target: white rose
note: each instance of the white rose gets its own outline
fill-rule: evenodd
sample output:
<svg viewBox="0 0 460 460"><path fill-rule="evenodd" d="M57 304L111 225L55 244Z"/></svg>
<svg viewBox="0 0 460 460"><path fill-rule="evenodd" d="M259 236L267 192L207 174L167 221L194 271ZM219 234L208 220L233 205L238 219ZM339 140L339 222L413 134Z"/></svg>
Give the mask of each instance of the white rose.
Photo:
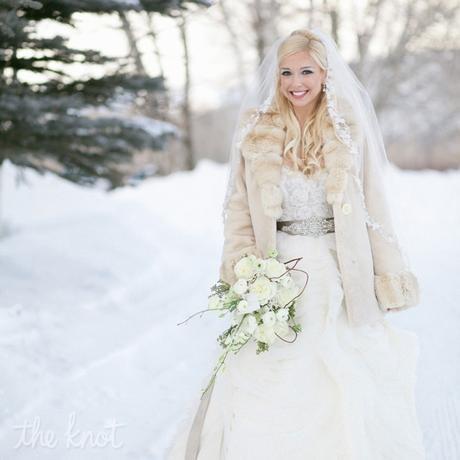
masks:
<svg viewBox="0 0 460 460"><path fill-rule="evenodd" d="M290 274L286 274L286 275L282 277L279 279L279 283L284 287L288 288L294 286L295 284Z"/></svg>
<svg viewBox="0 0 460 460"><path fill-rule="evenodd" d="M256 271L257 273L264 274L266 269L266 264L267 264L266 260L262 259L257 259L255 263Z"/></svg>
<svg viewBox="0 0 460 460"><path fill-rule="evenodd" d="M287 338L290 329L288 323L285 321L277 321L274 326L274 331L280 336L284 338Z"/></svg>
<svg viewBox="0 0 460 460"><path fill-rule="evenodd" d="M255 268L254 259L251 255L242 258L235 264L234 268L234 272L237 278L242 278L247 280L253 277L256 271Z"/></svg>
<svg viewBox="0 0 460 460"><path fill-rule="evenodd" d="M235 293L241 296L242 295L247 291L247 287L248 287L246 279L239 279L238 281L233 284L232 288Z"/></svg>
<svg viewBox="0 0 460 460"><path fill-rule="evenodd" d="M288 306L286 305L290 302L298 295L299 291L298 287L294 285L294 286L288 288L282 287L278 290L276 297L276 300L281 307Z"/></svg>
<svg viewBox="0 0 460 460"><path fill-rule="evenodd" d="M287 321L289 317L289 310L286 308L280 308L276 313L276 319L279 321Z"/></svg>
<svg viewBox="0 0 460 460"><path fill-rule="evenodd" d="M258 258L254 254L250 254L247 256L248 258L254 266L256 265Z"/></svg>
<svg viewBox="0 0 460 460"><path fill-rule="evenodd" d="M263 323L267 326L273 326L276 322L276 316L274 312L272 311L268 311L262 315L262 319Z"/></svg>
<svg viewBox="0 0 460 460"><path fill-rule="evenodd" d="M282 275L282 274L286 272L286 268L284 264L281 263L275 259L269 259L266 263L265 272L266 276L270 278L274 277L278 277Z"/></svg>
<svg viewBox="0 0 460 460"><path fill-rule="evenodd" d="M249 289L250 293L254 293L262 304L266 303L277 291L273 289L272 284L268 278L264 276L260 276L250 285Z"/></svg>
<svg viewBox="0 0 460 460"><path fill-rule="evenodd" d="M266 343L270 345L275 341L277 337L276 336L273 327L267 326L264 324L258 326L254 333L254 335L255 339L261 342Z"/></svg>
<svg viewBox="0 0 460 460"><path fill-rule="evenodd" d="M238 303L236 308L238 312L242 314L249 313L247 300L242 299L239 303Z"/></svg>
<svg viewBox="0 0 460 460"><path fill-rule="evenodd" d="M221 300L217 294L213 294L215 295L211 295L208 299L208 308L211 309L222 308L223 306L223 304Z"/></svg>
<svg viewBox="0 0 460 460"><path fill-rule="evenodd" d="M246 315L246 316L242 323L241 328L244 332L245 334L252 335L256 329L257 327L257 322L256 318L252 315Z"/></svg>

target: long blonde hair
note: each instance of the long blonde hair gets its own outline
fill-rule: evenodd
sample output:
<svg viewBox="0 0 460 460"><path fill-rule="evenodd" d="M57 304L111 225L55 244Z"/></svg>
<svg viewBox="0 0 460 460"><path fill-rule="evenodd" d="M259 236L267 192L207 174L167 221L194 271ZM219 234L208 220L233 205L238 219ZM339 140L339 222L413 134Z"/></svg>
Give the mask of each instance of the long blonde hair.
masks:
<svg viewBox="0 0 460 460"><path fill-rule="evenodd" d="M278 69L278 72L274 102L286 126L286 139L283 153L283 157L290 160L296 170L300 170L308 176L314 176L323 166L322 144L323 142L322 135L324 128L330 121L327 115L327 106L325 92L321 92L312 116L305 124L302 131L293 111L292 104L280 91L280 73ZM307 51L310 55L323 70L327 70L327 61L326 50L320 39L307 29L299 29L292 32L280 45L278 49L278 67L284 57L299 52Z"/></svg>

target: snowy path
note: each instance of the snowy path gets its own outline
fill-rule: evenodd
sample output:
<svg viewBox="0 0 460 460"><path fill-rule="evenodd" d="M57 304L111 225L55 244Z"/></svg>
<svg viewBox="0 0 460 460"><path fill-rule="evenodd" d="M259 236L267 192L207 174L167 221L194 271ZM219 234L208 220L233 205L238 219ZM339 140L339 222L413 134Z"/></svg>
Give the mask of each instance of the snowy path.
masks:
<svg viewBox="0 0 460 460"><path fill-rule="evenodd" d="M194 403L204 379L213 367L218 350L215 338L223 326L216 317L204 316L179 327L175 324L205 306L209 287L216 280L221 241L220 215L225 167L202 161L196 171L150 181L139 187L107 195L97 190L85 190L52 177L27 174L33 188L14 187L12 166L6 170L5 215L20 231L0 242L0 449L0 460L39 459L162 460L164 451L184 413ZM403 212L404 234L402 239L422 287L422 305L392 317L393 323L418 332L421 345L417 399L429 460L458 460L460 456L460 341L458 337L460 284L456 279L460 263L459 242L454 230L460 226L460 210L452 198L460 195L460 173L398 173L391 178L405 200ZM38 434L54 436L55 446L51 442L15 448L21 433L15 426L35 422ZM99 435L100 447L84 441L84 433ZM108 442L110 423L119 423L115 437ZM76 445L65 445L71 439Z"/></svg>

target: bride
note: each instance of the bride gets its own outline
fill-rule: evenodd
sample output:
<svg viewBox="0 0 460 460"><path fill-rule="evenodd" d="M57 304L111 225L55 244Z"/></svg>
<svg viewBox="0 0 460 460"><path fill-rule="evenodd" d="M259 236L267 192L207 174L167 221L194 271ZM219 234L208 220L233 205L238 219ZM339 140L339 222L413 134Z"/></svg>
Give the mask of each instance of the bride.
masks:
<svg viewBox="0 0 460 460"><path fill-rule="evenodd" d="M168 460L417 460L426 458L415 406L416 367L419 349L416 333L392 326L385 315L419 304L419 288L417 279L410 269L395 235L385 194L383 172L387 159L373 107L366 92L342 58L331 38L319 30L296 30L275 42L267 54L241 107L232 146L229 181L224 207L224 241L220 278L231 284L235 282L234 264L246 252L265 258L271 250L276 250L280 262L302 257L297 267L309 273L308 285L297 303L296 313L302 329L294 343L276 342L266 353L256 354L254 342L250 342L237 353L228 355L225 367L178 433L168 452ZM292 275L301 286L303 279L297 271Z"/></svg>

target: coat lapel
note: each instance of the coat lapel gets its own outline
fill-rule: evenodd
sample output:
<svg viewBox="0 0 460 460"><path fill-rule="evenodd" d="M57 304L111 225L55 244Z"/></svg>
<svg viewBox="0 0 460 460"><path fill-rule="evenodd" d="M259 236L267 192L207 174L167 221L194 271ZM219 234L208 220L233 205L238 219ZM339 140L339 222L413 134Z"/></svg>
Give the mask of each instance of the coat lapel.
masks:
<svg viewBox="0 0 460 460"><path fill-rule="evenodd" d="M284 145L285 135L284 125L279 114L274 112L269 112L262 115L256 124L243 141L242 146L242 154L246 159L256 184L259 188L261 195L260 195L263 211L266 216L276 218L280 217L282 213L282 193L280 187L282 155Z"/></svg>
<svg viewBox="0 0 460 460"><path fill-rule="evenodd" d="M262 207L265 215L277 219L282 215L282 192L280 187L282 158L286 134L284 123L279 112L268 112L263 114L245 138L242 144L242 154L246 160L256 183L260 190ZM327 173L326 186L328 204L341 203L343 198L343 194L347 186L348 173L353 163L353 159L346 146L336 138L332 124L324 130L323 145L323 151Z"/></svg>

